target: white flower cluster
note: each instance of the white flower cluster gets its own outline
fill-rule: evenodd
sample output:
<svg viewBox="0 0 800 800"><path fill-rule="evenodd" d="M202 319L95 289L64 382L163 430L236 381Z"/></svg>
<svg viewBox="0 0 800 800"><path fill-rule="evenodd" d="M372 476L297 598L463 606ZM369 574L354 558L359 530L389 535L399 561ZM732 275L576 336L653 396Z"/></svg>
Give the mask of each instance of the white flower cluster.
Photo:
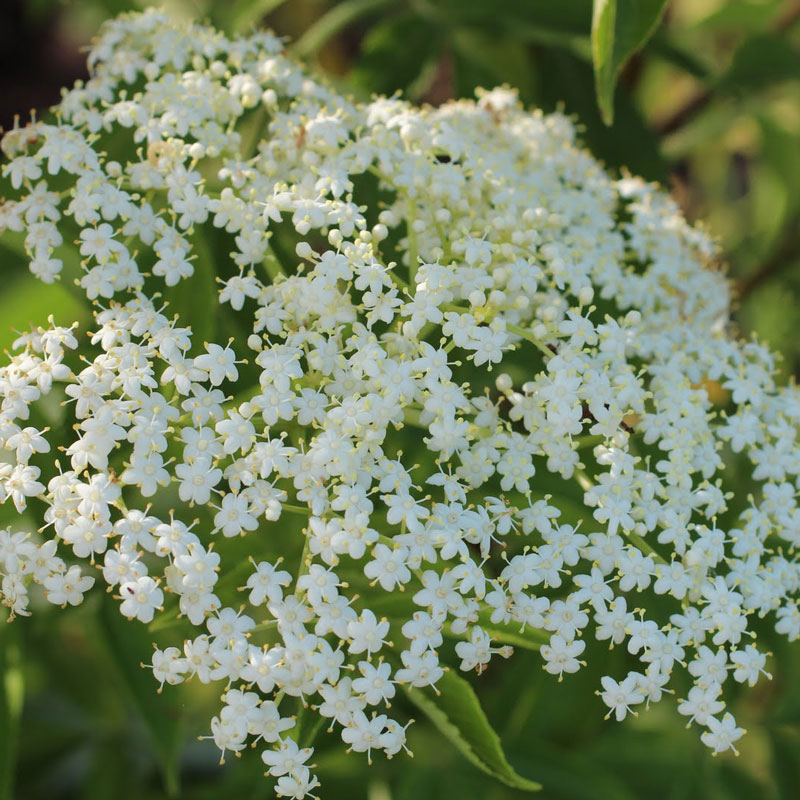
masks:
<svg viewBox="0 0 800 800"><path fill-rule="evenodd" d="M19 196L0 205L1 235L22 237L36 277L78 285L94 307L94 328L80 345L77 331L51 324L21 335L0 376L0 499L15 504L20 524L0 533L2 601L24 615L39 591L55 605L79 604L99 573L117 595L122 615L149 624L157 613L179 615L199 629L196 637L156 651L151 666L159 684L218 681L228 688L211 733L224 754L263 740L263 759L281 797L310 797L318 783L279 703L287 694L317 710L355 752L395 754L405 747L405 726L383 713L400 685L434 688L444 671L444 639L454 640L461 669L483 671L494 655L508 656L503 630L540 640L544 668L557 677L579 670L587 636L626 648L639 669L602 680L601 696L617 719L662 697L676 672L688 672L691 689L678 705L714 751L727 750L742 734L722 699L725 681L755 683L766 670L751 624L768 613L791 640L800 637L797 564L800 390L776 385L773 355L759 344L730 338L727 281L709 266L715 250L705 234L687 225L667 195L635 178L613 179L578 145L569 119L522 110L513 91L499 89L433 109L381 97L360 106L307 76L268 32L232 40L204 26L181 27L153 11L108 23L90 54L91 79L65 93L53 119L13 130L3 139L4 173ZM173 286L209 292L211 272L220 280L218 316L224 339L203 343L164 300ZM731 458L748 459L754 490L730 509L723 476ZM60 454L47 440L75 429ZM208 249L210 236L227 243L229 256Z"/></svg>

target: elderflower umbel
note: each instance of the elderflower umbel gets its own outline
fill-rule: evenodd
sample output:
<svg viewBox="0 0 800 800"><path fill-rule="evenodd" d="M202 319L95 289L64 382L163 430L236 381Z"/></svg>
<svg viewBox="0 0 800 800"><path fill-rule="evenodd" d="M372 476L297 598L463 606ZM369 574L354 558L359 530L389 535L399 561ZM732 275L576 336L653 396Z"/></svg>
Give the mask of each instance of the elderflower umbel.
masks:
<svg viewBox="0 0 800 800"><path fill-rule="evenodd" d="M312 748L301 748L279 703L287 695L316 709L355 752L395 754L405 747L405 726L383 713L399 687L435 687L444 673L443 641L455 637L460 669L484 671L495 655L508 656L503 630L541 644L542 667L560 679L581 669L588 636L625 648L640 669L601 678L600 696L617 720L659 701L675 672L686 670L695 686L677 704L714 752L732 749L743 732L726 709L724 687L730 679L753 686L767 672L750 620L767 615L790 640L800 638L798 524L800 390L776 384L774 356L756 341L738 342L727 333L729 287L710 265L715 247L658 188L631 177L614 180L578 143L569 118L525 111L508 88L478 93L478 99L419 109L394 96L359 105L305 74L269 32L232 40L207 27L178 25L152 10L107 23L89 55L91 78L66 92L52 117L6 133L4 174L16 193L0 205L0 233L21 238L35 277L77 285L94 309L89 334L51 322L21 335L0 374L0 498L30 519L33 497L46 506L39 530L0 530L2 601L21 616L37 586L54 605L78 605L98 577L113 588L122 615L143 623L178 614L196 633L155 651L151 664L157 685L217 681L226 693L210 732L223 754L257 742L280 797L313 796ZM760 488L729 507L725 467L727 451L746 454ZM188 316L201 298L220 329L218 341L202 341ZM712 382L731 394L726 411L716 411L707 388ZM45 396L64 401L67 417L46 424L54 406ZM369 184L377 186L382 201L364 201ZM75 431L52 460L62 431Z"/></svg>

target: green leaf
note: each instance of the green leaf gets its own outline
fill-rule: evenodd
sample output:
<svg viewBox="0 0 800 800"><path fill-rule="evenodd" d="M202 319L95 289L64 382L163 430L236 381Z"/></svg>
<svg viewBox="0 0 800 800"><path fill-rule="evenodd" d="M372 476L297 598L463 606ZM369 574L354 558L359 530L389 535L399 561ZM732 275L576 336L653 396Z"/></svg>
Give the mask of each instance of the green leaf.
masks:
<svg viewBox="0 0 800 800"><path fill-rule="evenodd" d="M0 624L0 681L0 743L0 800L11 800L13 795L21 713L24 699L24 678L19 640L19 624L3 619Z"/></svg>
<svg viewBox="0 0 800 800"><path fill-rule="evenodd" d="M102 642L112 666L112 673L117 679L128 699L132 710L138 715L148 735L153 752L161 770L168 797L179 797L179 761L181 742L181 712L175 700L174 689L171 694L157 694L158 687L151 673L140 665L152 653L151 640L146 628L139 623L127 620L121 615L117 606L109 597L104 596L97 617Z"/></svg>
<svg viewBox="0 0 800 800"><path fill-rule="evenodd" d="M308 28L301 38L294 45L295 52L302 57L306 57L316 52L331 38L344 28L361 18L393 4L393 0L346 0L335 5Z"/></svg>
<svg viewBox="0 0 800 800"><path fill-rule="evenodd" d="M474 691L468 682L456 674L452 669L445 672L437 684L440 694L436 695L432 689L406 689L407 696L420 709L463 756L480 769L508 786L525 791L535 791L541 789L541 784L518 775L507 760L498 735L489 722Z"/></svg>
<svg viewBox="0 0 800 800"><path fill-rule="evenodd" d="M611 126L614 114L613 103L614 91L619 73L629 58L652 36L660 21L667 4L667 0L594 0L591 38L597 100L604 122Z"/></svg>
<svg viewBox="0 0 800 800"><path fill-rule="evenodd" d="M652 128L648 125L628 92L619 91L616 98L616 123L610 128L603 124L592 85L591 66L568 51L558 48L543 48L536 53L537 71L548 78L540 82L537 103L546 111L562 109L571 114L577 114L581 125L580 137L595 157L604 162L610 169L625 167L649 180L666 182L668 174L667 164L660 151L660 143ZM556 493L556 486L548 483L540 487L543 491ZM565 487L576 484L553 477Z"/></svg>

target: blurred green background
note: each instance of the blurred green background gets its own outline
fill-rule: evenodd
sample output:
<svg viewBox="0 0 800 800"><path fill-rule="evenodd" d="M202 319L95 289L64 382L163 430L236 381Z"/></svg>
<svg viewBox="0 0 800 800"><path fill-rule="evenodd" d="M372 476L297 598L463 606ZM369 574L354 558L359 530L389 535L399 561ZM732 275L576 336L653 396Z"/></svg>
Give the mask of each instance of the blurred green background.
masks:
<svg viewBox="0 0 800 800"><path fill-rule="evenodd" d="M800 81L800 2L769 0L672 0L655 35L623 68L614 98L614 125L605 125L598 110L591 64L591 0L234 0L174 0L165 4L179 16L209 20L231 31L263 22L290 39L292 49L357 96L400 91L415 101L434 103L472 94L476 87L507 83L519 88L524 103L549 110L563 108L579 120L583 141L615 174L625 169L667 186L690 219L708 227L718 239L735 291L734 321L742 335L756 334L784 354L784 378L793 380L800 371ZM30 619L0 626L0 796L28 800L155 800L170 796L199 800L270 797L271 791L256 751L219 768L213 743L199 740L218 704L220 686L168 688L158 697L152 677L136 667L150 652L152 634L125 623L108 599L97 592L84 607L66 612L41 610ZM623 673L627 654L588 644L589 669L560 683L543 673L537 654L521 651L473 681L517 771L544 783L546 800L688 800L797 798L800 794L800 647L783 644L765 628L764 641L777 655L769 664L774 676L733 703L739 722L749 730L738 757L711 757L694 730L686 731L670 700L620 725L602 720L606 709L593 693L603 672ZM84 48L104 18L145 4L132 0L0 0L0 123L9 128L15 114L58 102L59 87L83 75ZM379 759L368 770L363 756L346 756L339 738L322 732L315 758L325 800L511 799L525 795L492 782L462 759L431 727L420 721L409 730L414 758ZM62 288L35 284L20 257L0 239L0 348L9 345L12 327L26 327L50 311L67 321L86 313ZM13 509L1 508L0 525L9 520ZM162 777L171 771L179 776L180 787Z"/></svg>

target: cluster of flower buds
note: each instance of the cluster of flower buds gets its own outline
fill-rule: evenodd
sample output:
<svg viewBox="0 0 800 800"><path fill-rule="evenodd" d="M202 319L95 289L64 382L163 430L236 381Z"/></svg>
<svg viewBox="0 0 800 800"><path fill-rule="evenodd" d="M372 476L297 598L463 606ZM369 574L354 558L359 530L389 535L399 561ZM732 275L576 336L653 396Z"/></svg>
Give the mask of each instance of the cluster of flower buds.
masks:
<svg viewBox="0 0 800 800"><path fill-rule="evenodd" d="M318 781L281 702L288 695L323 717L354 752L393 754L405 748L405 723L384 714L400 687L435 687L447 669L485 670L494 656L510 656L504 630L538 643L544 668L559 679L578 670L589 637L628 649L631 671L603 678L597 690L617 720L671 694L714 752L733 748L743 732L725 706L728 681L753 684L767 672L751 623L767 615L790 640L800 637L797 564L800 390L776 384L773 354L757 342L738 342L728 331L729 291L707 234L688 225L666 193L635 178L614 179L578 144L569 118L522 110L513 90L497 89L436 108L417 108L394 96L357 104L304 73L269 32L232 40L203 25L181 26L152 10L107 23L89 55L91 78L66 92L51 116L5 134L3 174L15 191L0 206L0 232L24 245L33 275L81 294L94 313L89 332L51 322L21 334L0 373L0 500L15 505L18 523L0 532L1 601L19 616L41 601L76 606L97 579L112 587L123 616L152 627L165 617L196 631L156 650L151 665L157 683L219 682L225 700L210 729L223 754L259 741L278 797L312 797ZM726 465L734 458L750 466L753 494L734 498L726 486ZM454 663L444 664L445 640L456 641ZM669 688L678 672L691 690Z"/></svg>

